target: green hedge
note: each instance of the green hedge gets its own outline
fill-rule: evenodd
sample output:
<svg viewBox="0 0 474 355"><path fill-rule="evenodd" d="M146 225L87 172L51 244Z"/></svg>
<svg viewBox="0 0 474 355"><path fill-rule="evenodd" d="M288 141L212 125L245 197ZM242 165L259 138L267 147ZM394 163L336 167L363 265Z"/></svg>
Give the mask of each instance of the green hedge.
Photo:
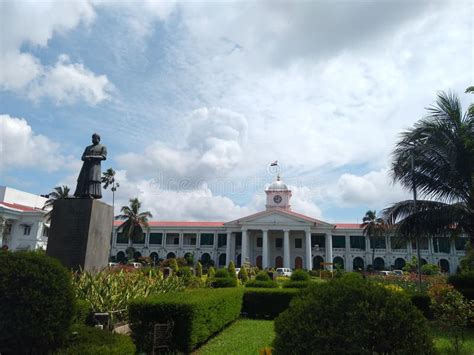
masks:
<svg viewBox="0 0 474 355"><path fill-rule="evenodd" d="M223 278L215 278L210 282L210 286L213 288L233 288L237 286L237 279L232 277L225 277Z"/></svg>
<svg viewBox="0 0 474 355"><path fill-rule="evenodd" d="M38 252L8 252L0 251L0 353L4 354L43 353L54 350L62 345L68 334L74 313L74 298L70 273L55 259Z"/></svg>
<svg viewBox="0 0 474 355"><path fill-rule="evenodd" d="M132 355L136 353L136 348L131 338L127 336L113 333L84 325L74 325L71 330L74 331L68 339L67 345L59 349L55 354L58 355L78 355L89 354L112 355Z"/></svg>
<svg viewBox="0 0 474 355"><path fill-rule="evenodd" d="M254 280L249 280L245 285L245 287L250 288L277 288L279 287L277 282L270 280L266 281Z"/></svg>
<svg viewBox="0 0 474 355"><path fill-rule="evenodd" d="M467 299L474 300L474 271L470 271L459 274L449 276L448 283L454 286L456 290L463 294Z"/></svg>
<svg viewBox="0 0 474 355"><path fill-rule="evenodd" d="M431 308L431 299L429 295L425 294L416 293L412 295L411 294L410 299L412 304L422 312L422 313L427 319L432 320L434 317L433 312Z"/></svg>
<svg viewBox="0 0 474 355"><path fill-rule="evenodd" d="M178 293L168 294L132 301L129 306L129 316L134 340L139 352L151 353L154 323L162 323L172 319L174 323L173 336L171 340L171 348L176 351L189 352L205 341L214 334L239 317L241 311L243 290L238 288L230 289L199 289Z"/></svg>
<svg viewBox="0 0 474 355"><path fill-rule="evenodd" d="M283 288L306 288L313 283L310 281L297 281L289 280L283 283Z"/></svg>
<svg viewBox="0 0 474 355"><path fill-rule="evenodd" d="M280 313L288 308L290 302L297 293L300 291L296 289L272 289L258 288L254 289L246 287L243 298L242 313L251 318L267 318L272 319L279 315Z"/></svg>

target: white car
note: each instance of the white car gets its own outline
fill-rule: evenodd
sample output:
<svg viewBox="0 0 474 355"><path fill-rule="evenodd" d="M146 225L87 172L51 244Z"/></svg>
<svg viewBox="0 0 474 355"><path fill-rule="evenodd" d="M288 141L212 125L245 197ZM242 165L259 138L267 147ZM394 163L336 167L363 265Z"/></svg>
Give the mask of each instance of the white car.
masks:
<svg viewBox="0 0 474 355"><path fill-rule="evenodd" d="M236 273L237 277L239 273L241 269L242 268L235 268Z"/></svg>
<svg viewBox="0 0 474 355"><path fill-rule="evenodd" d="M292 270L288 268L277 268L276 270L277 276L284 276L291 277L292 273Z"/></svg>
<svg viewBox="0 0 474 355"><path fill-rule="evenodd" d="M139 269L137 268L142 268L143 265L141 263L137 262L131 262L130 265L133 265L134 268Z"/></svg>

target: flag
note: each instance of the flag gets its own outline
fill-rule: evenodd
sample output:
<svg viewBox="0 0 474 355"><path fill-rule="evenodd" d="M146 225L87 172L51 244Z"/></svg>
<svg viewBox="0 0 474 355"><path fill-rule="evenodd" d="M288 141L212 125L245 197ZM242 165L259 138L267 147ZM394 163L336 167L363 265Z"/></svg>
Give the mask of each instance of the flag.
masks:
<svg viewBox="0 0 474 355"><path fill-rule="evenodd" d="M269 165L271 166L278 166L278 161L277 160L275 161L274 162Z"/></svg>

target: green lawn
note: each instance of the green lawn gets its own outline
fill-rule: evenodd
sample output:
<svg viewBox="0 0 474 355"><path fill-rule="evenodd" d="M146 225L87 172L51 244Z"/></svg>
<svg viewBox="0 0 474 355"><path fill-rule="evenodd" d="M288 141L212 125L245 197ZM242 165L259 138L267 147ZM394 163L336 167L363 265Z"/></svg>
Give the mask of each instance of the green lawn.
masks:
<svg viewBox="0 0 474 355"><path fill-rule="evenodd" d="M259 349L266 347L270 347L275 336L273 322L268 320L260 320L240 319L232 324L215 337L205 344L194 353L195 355L218 354L223 354L230 355L234 354L243 355L254 355L259 354ZM433 335L436 349L439 354L453 354L450 343L447 337L437 330L433 329ZM474 354L474 329L470 328L467 332L463 352L460 354L470 355Z"/></svg>
<svg viewBox="0 0 474 355"><path fill-rule="evenodd" d="M232 324L215 337L205 344L194 353L195 355L218 354L224 354L229 355L233 354L252 355L259 354L259 349L266 347L270 347L275 335L273 326L274 322L267 320L260 320L240 319Z"/></svg>

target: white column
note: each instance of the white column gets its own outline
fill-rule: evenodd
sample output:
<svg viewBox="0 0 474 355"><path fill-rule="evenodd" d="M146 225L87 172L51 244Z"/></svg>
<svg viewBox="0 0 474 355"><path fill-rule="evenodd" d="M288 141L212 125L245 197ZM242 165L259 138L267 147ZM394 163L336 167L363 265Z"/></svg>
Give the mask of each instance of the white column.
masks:
<svg viewBox="0 0 474 355"><path fill-rule="evenodd" d="M150 235L150 231L147 231L145 235L145 248L149 248L149 241Z"/></svg>
<svg viewBox="0 0 474 355"><path fill-rule="evenodd" d="M268 230L266 229L262 229L262 247L263 251L262 256L262 265L263 269L268 268L269 266L269 254L268 235Z"/></svg>
<svg viewBox="0 0 474 355"><path fill-rule="evenodd" d="M333 262L332 245L332 236L330 233L326 233L326 262L332 263ZM328 269L331 270L334 268L332 266L328 266Z"/></svg>
<svg viewBox="0 0 474 355"><path fill-rule="evenodd" d="M228 266L231 260L234 260L232 259L231 258L231 232L227 230L226 250L226 265Z"/></svg>
<svg viewBox="0 0 474 355"><path fill-rule="evenodd" d="M350 257L350 235L346 234L345 237L345 270L350 272L353 271L352 268L352 261Z"/></svg>
<svg viewBox="0 0 474 355"><path fill-rule="evenodd" d="M289 234L289 230L285 229L287 230L284 230L284 241L283 245L284 257L283 266L286 268L290 268L290 247Z"/></svg>
<svg viewBox="0 0 474 355"><path fill-rule="evenodd" d="M247 229L242 229L242 236L241 255L241 265L248 261L249 256L248 253L248 238Z"/></svg>
<svg viewBox="0 0 474 355"><path fill-rule="evenodd" d="M306 267L308 270L312 270L312 261L311 242L311 233L310 229L305 231L306 235Z"/></svg>
<svg viewBox="0 0 474 355"><path fill-rule="evenodd" d="M179 249L182 249L184 245L184 235L182 231L180 232L179 233L179 246L178 244Z"/></svg>
<svg viewBox="0 0 474 355"><path fill-rule="evenodd" d="M162 231L162 248L166 248L166 231Z"/></svg>

